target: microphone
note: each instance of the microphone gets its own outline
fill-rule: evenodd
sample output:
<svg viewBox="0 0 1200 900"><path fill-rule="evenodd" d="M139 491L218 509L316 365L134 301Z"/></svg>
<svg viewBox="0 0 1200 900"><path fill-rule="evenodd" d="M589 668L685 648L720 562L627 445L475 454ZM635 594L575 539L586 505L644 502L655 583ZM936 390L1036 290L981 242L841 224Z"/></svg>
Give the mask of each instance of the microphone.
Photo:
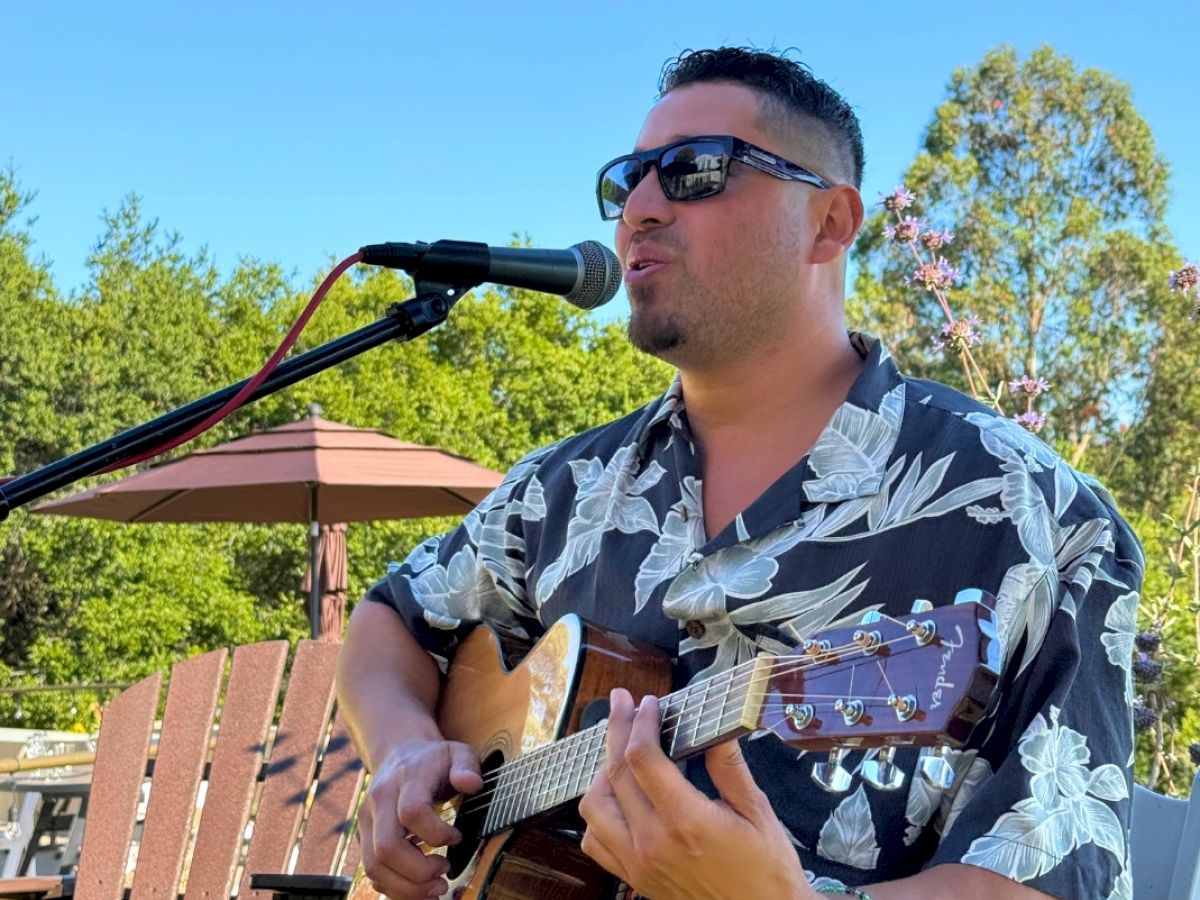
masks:
<svg viewBox="0 0 1200 900"><path fill-rule="evenodd" d="M467 287L487 282L561 295L575 306L589 311L613 299L622 279L620 262L613 251L596 241L586 241L563 250L492 247L482 243L443 240L433 243L388 243L368 245L360 249L363 263L404 270L416 280Z"/></svg>

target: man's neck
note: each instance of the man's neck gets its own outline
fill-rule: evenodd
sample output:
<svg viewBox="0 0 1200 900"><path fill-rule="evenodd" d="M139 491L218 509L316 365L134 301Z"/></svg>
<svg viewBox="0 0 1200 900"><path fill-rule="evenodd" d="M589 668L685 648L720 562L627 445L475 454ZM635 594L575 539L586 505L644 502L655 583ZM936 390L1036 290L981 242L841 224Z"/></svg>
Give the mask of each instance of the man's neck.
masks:
<svg viewBox="0 0 1200 900"><path fill-rule="evenodd" d="M680 370L683 395L690 425L702 445L722 442L731 435L756 434L769 441L773 438L818 435L844 400L862 368L862 360L843 329L821 334L810 334L801 339L778 341L729 363L703 370Z"/></svg>

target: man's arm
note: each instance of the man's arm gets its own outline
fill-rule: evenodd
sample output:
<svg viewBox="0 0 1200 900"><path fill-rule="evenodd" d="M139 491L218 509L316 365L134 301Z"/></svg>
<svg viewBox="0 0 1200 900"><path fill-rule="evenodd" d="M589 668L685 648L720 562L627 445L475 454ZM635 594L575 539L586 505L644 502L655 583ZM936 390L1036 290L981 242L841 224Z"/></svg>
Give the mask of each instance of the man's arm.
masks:
<svg viewBox="0 0 1200 900"><path fill-rule="evenodd" d="M445 793L478 791L482 786L477 760L468 745L444 740L432 715L441 685L437 665L412 636L396 611L382 603L363 601L355 608L340 657L337 682L339 707L373 778L358 813L364 870L379 891L397 900L441 895L446 889L447 862L442 856L424 854L410 839L411 835L433 848L461 841L461 834L442 819L434 801Z"/></svg>
<svg viewBox="0 0 1200 900"><path fill-rule="evenodd" d="M339 661L337 681L339 707L369 770L375 772L390 749L402 741L416 738L443 740L432 716L440 688L440 676L435 662L419 645L396 612L382 603L362 601L353 612Z"/></svg>

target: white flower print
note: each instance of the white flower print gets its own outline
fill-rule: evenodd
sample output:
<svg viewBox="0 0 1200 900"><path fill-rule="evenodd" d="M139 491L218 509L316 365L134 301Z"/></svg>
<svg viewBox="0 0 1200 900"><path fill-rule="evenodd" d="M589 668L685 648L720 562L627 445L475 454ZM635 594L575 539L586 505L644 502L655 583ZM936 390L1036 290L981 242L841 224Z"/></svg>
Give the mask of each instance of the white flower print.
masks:
<svg viewBox="0 0 1200 900"><path fill-rule="evenodd" d="M836 807L821 830L816 853L826 858L859 869L875 869L880 850L870 808L863 785L861 783L855 792Z"/></svg>
<svg viewBox="0 0 1200 900"><path fill-rule="evenodd" d="M749 660L762 652L778 655L788 652L792 648L765 636L754 640L746 636L740 628L768 622L777 623L782 630L796 637L796 641L816 631L858 620L864 610L842 613L858 597L868 584L865 580L856 585L850 584L862 569L860 565L833 582L813 590L786 593L739 608L728 614L706 622L705 632L699 638L687 637L680 642L679 651L681 657L701 649L716 647L716 654L712 663L695 674L690 682L695 683ZM880 608L877 603L869 609Z"/></svg>
<svg viewBox="0 0 1200 900"><path fill-rule="evenodd" d="M574 513L568 525L566 542L561 555L543 571L537 583L536 596L539 605L555 591L562 581L596 559L604 532L614 529L630 534L645 530L658 534L657 518L649 501L639 496L659 481L666 470L656 461L651 461L636 479L633 470L637 457L637 445L631 444L620 448L605 467L597 457L587 460L571 460L569 464L578 489L575 500Z"/></svg>
<svg viewBox="0 0 1200 900"><path fill-rule="evenodd" d="M668 578L679 573L686 564L688 557L705 543L701 502L701 481L693 476L686 476L681 483L681 499L668 511L660 533L659 539L642 562L635 581L635 614L643 609L655 587Z"/></svg>
<svg viewBox="0 0 1200 900"><path fill-rule="evenodd" d="M841 405L810 451L809 464L815 477L804 483L804 492L812 502L832 502L878 489L882 471L899 433L904 403L904 384L899 384L885 395L876 413L847 403Z"/></svg>
<svg viewBox="0 0 1200 900"><path fill-rule="evenodd" d="M1125 773L1115 764L1106 763L1089 770L1090 751L1084 735L1058 722L1060 709L1051 705L1049 721L1039 713L1017 745L1023 767L1030 773L1030 796L1016 803L1009 812L1004 813L987 834L974 840L961 862L987 868L1018 882L1025 882L1047 873L1076 848L1091 843L1112 853L1122 864L1126 858L1125 834L1118 818L1106 802L1122 801L1129 796Z"/></svg>
<svg viewBox="0 0 1200 900"><path fill-rule="evenodd" d="M1105 617L1105 627L1112 630L1101 635L1101 641L1106 649L1108 659L1110 663L1124 670L1126 677L1126 701L1133 703L1132 664L1136 618L1139 595L1137 591L1131 591L1120 596L1112 603Z"/></svg>

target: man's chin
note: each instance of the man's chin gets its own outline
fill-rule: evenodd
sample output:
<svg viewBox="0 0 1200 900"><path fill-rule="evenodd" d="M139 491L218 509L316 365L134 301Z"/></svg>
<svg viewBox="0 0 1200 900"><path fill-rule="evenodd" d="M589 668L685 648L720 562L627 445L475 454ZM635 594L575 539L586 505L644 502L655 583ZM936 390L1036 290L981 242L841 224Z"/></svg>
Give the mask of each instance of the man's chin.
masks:
<svg viewBox="0 0 1200 900"><path fill-rule="evenodd" d="M686 343L686 337L682 329L671 318L664 321L648 321L652 317L645 315L640 315L635 311L631 316L627 331L628 338L633 346L646 353L666 359L673 351L677 350Z"/></svg>

